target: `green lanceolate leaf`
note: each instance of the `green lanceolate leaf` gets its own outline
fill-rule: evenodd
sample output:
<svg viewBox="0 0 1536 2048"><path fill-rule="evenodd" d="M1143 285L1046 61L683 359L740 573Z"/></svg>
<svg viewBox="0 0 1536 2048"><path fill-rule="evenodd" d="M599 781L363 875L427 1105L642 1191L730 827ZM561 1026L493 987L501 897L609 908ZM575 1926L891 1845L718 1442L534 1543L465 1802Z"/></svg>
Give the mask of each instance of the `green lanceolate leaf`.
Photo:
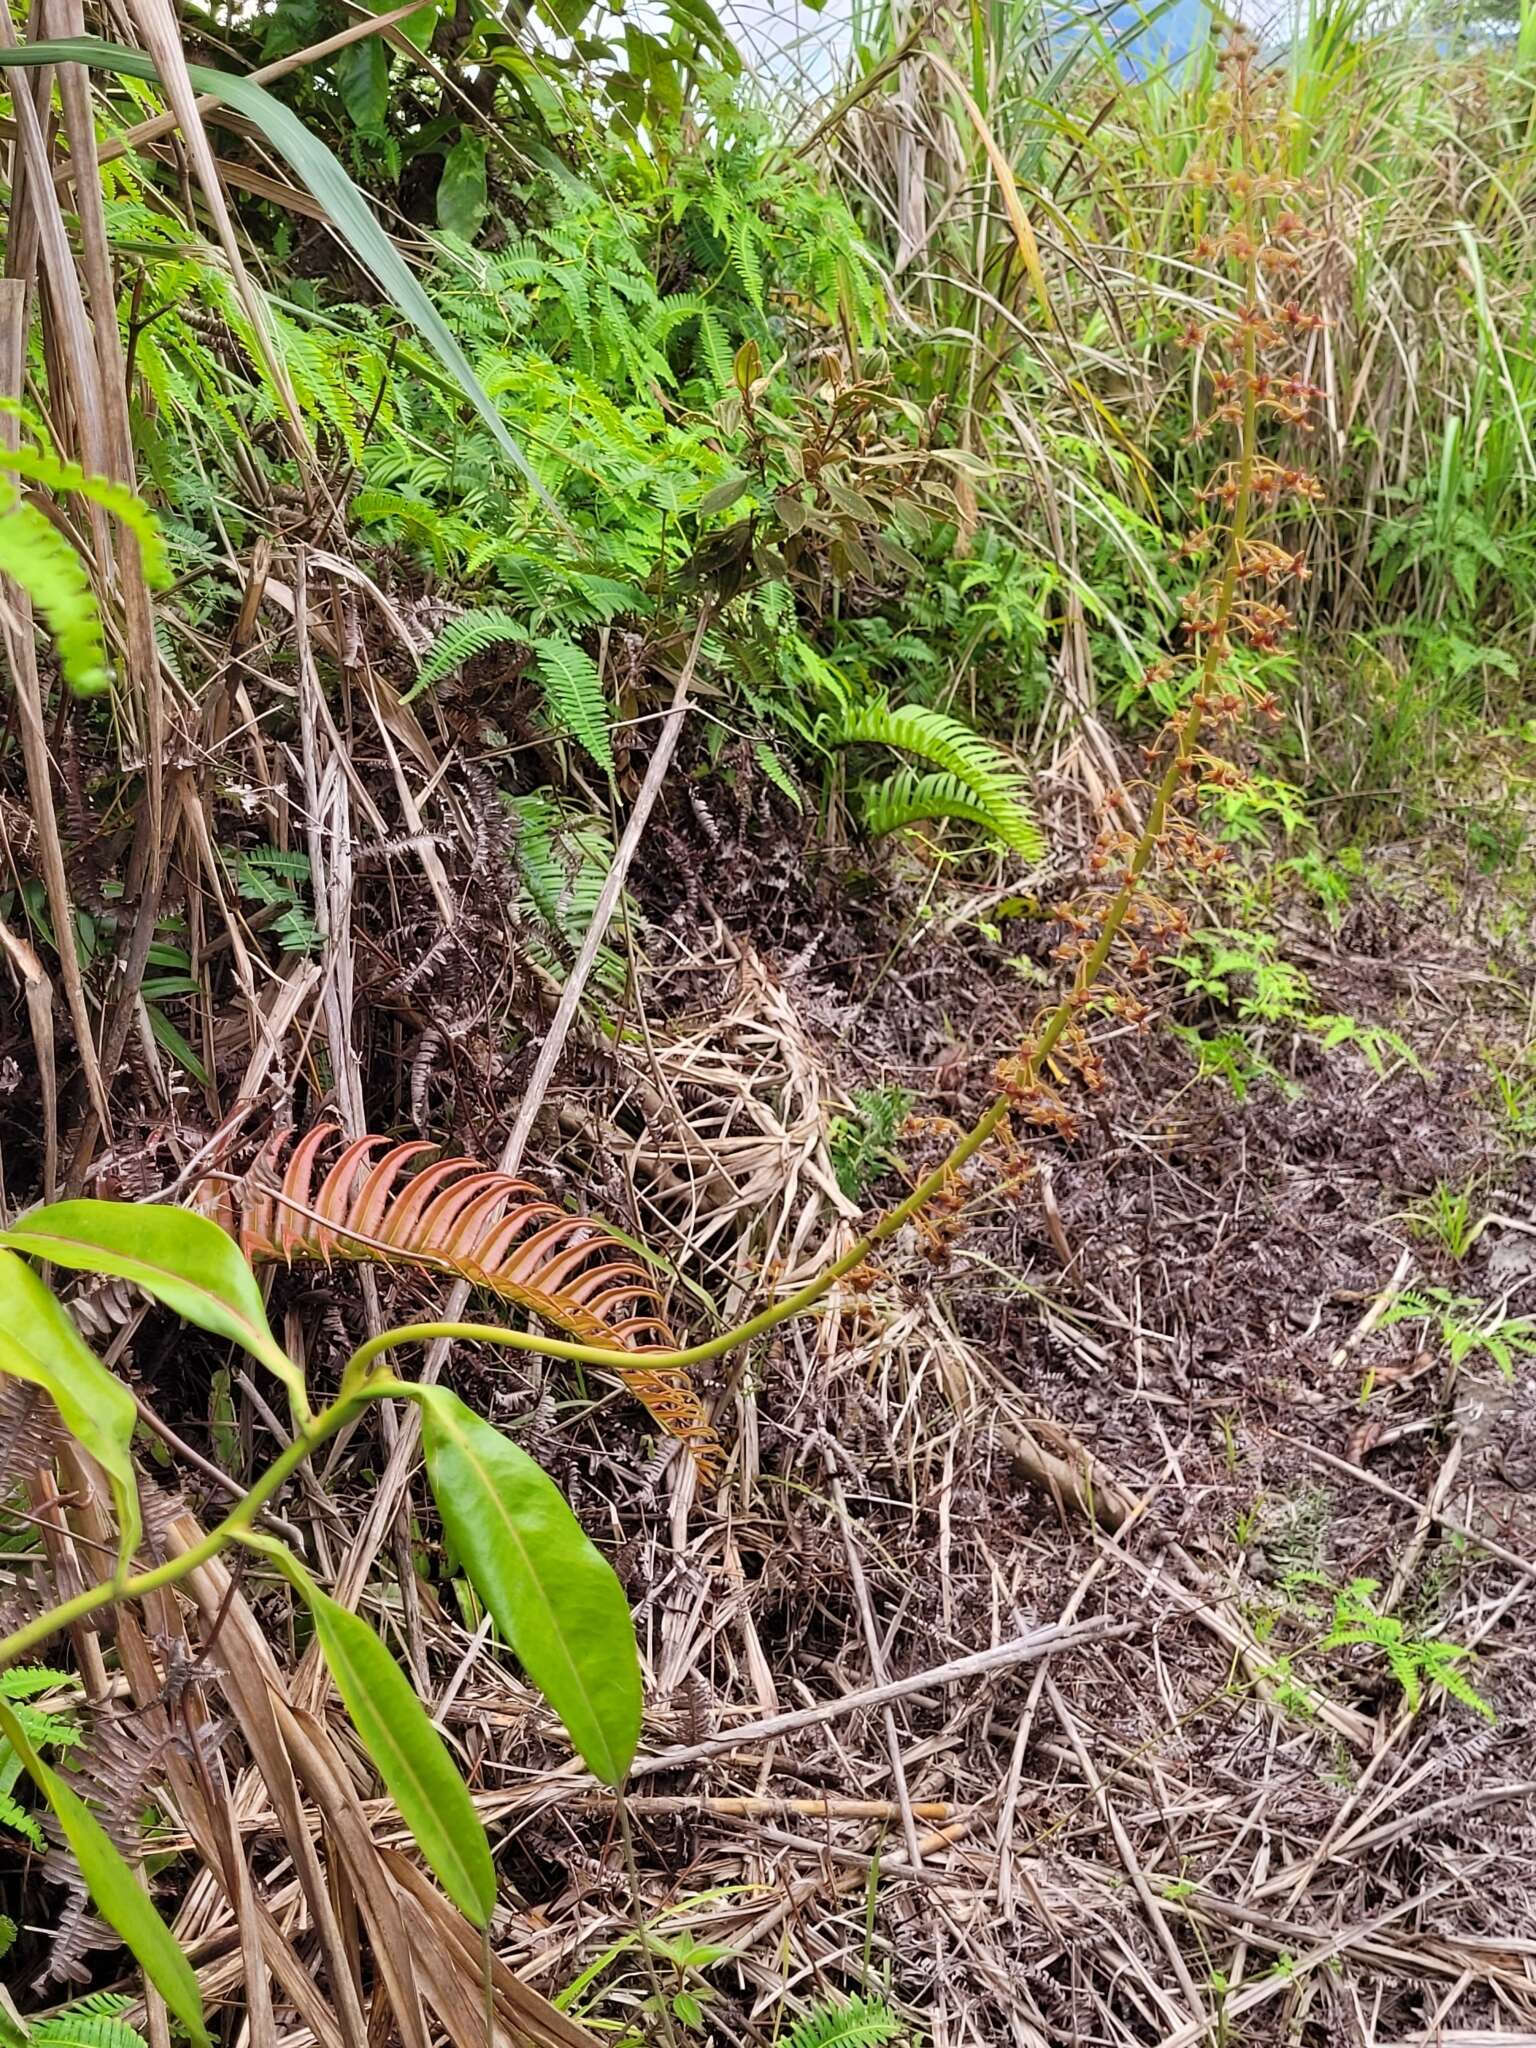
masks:
<svg viewBox="0 0 1536 2048"><path fill-rule="evenodd" d="M120 1559L125 1568L137 1545L141 1530L140 1507L130 1447L138 1412L132 1394L89 1350L66 1311L39 1277L12 1251L0 1251L0 1372L41 1387L54 1402L67 1429L105 1472L116 1502L120 1535Z"/></svg>
<svg viewBox="0 0 1536 2048"><path fill-rule="evenodd" d="M382 134L389 103L389 55L377 37L350 45L338 54L335 65L336 82L349 116L360 130L373 135Z"/></svg>
<svg viewBox="0 0 1536 2048"><path fill-rule="evenodd" d="M323 208L334 230L403 316L418 330L506 455L564 527L566 521L511 434L455 338L395 246L379 224L361 191L329 148L283 102L250 79L190 63L186 70L195 90L235 109L253 123ZM76 63L156 83L159 75L146 54L94 38L84 37L36 43L0 52L0 67Z"/></svg>
<svg viewBox="0 0 1536 2048"><path fill-rule="evenodd" d="M593 1772L611 1786L623 1782L638 1743L642 1706L641 1676L631 1617L618 1577L584 1532L557 1487L529 1456L441 1387L405 1387L421 1405L425 1457L430 1484L450 1540L502 1634L563 1721L574 1745Z"/></svg>
<svg viewBox="0 0 1536 2048"><path fill-rule="evenodd" d="M26 1770L48 1802L73 1853L97 1910L123 1941L197 2048L210 2047L195 1973L132 1870L89 1809L33 1749L13 1711L0 1700L0 1730L22 1758Z"/></svg>
<svg viewBox="0 0 1536 2048"><path fill-rule="evenodd" d="M450 1898L477 1927L486 1927L495 1904L496 1881L487 1837L457 1767L402 1670L369 1625L306 1580L296 1580L313 1616L322 1654L355 1727L408 1828Z"/></svg>
<svg viewBox="0 0 1536 2048"><path fill-rule="evenodd" d="M462 132L446 156L436 195L437 218L440 227L471 241L480 228L488 207L486 145L483 137L467 130Z"/></svg>
<svg viewBox="0 0 1536 2048"><path fill-rule="evenodd" d="M0 1245L65 1267L113 1276L135 1283L187 1320L237 1343L273 1371L302 1400L303 1376L277 1343L268 1326L261 1293L251 1269L231 1237L210 1219L172 1206L76 1200L34 1210L0 1234Z"/></svg>

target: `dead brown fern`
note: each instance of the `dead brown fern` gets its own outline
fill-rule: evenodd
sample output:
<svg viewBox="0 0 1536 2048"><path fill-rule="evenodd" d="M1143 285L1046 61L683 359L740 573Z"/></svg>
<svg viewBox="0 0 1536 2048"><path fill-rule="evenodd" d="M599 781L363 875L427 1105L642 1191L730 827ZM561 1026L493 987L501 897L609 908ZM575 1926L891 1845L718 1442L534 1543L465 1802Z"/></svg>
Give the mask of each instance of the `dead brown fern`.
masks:
<svg viewBox="0 0 1536 2048"><path fill-rule="evenodd" d="M456 1155L421 1164L431 1145L371 1135L346 1143L321 1177L318 1164L337 1128L321 1124L290 1146L292 1132L279 1133L242 1178L205 1183L199 1205L230 1231L251 1263L357 1261L416 1268L451 1276L499 1296L577 1340L615 1354L612 1368L664 1432L686 1445L706 1478L718 1469L719 1443L685 1369L646 1364L647 1353L670 1353L676 1342L663 1319L647 1271L602 1223L562 1210L531 1183Z"/></svg>

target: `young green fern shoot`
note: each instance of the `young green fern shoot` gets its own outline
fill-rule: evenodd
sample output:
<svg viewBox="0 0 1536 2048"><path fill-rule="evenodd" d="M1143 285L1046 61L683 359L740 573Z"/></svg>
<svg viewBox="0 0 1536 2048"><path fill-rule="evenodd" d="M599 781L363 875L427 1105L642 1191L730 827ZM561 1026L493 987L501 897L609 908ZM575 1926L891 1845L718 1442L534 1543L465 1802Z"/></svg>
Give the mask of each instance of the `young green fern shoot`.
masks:
<svg viewBox="0 0 1536 2048"><path fill-rule="evenodd" d="M1403 1704L1411 1712L1417 1712L1427 1692L1441 1691L1492 1723L1495 1717L1493 1708L1472 1685L1461 1669L1471 1655L1467 1647L1439 1638L1416 1638L1398 1617L1380 1612L1373 1597L1380 1591L1378 1581L1360 1577L1336 1595L1332 1626L1320 1646L1324 1650L1358 1647L1379 1652L1402 1694Z"/></svg>

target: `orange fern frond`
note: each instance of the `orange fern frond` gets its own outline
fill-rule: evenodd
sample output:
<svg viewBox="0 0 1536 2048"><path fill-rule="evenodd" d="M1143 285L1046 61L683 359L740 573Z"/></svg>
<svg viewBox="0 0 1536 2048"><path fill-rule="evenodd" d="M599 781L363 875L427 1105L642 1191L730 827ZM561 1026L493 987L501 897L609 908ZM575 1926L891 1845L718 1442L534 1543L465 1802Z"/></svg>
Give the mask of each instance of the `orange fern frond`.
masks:
<svg viewBox="0 0 1536 2048"><path fill-rule="evenodd" d="M205 1197L205 1206L236 1238L249 1261L330 1262L335 1259L414 1267L449 1275L497 1295L591 1348L632 1354L633 1361L613 1368L665 1433L685 1444L705 1478L716 1476L721 1447L684 1370L646 1365L646 1353L676 1350L645 1268L597 1221L561 1210L533 1185L463 1157L446 1157L407 1171L434 1147L373 1136L346 1143L317 1185L317 1166L337 1128L322 1124L300 1138L282 1165L293 1133L278 1133L244 1177Z"/></svg>

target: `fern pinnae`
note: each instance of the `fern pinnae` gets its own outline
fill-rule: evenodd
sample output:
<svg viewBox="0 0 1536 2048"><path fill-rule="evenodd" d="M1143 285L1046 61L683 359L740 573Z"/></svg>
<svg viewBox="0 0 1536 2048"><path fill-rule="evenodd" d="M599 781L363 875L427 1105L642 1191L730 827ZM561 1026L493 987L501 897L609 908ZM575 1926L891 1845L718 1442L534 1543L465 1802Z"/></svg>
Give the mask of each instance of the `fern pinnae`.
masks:
<svg viewBox="0 0 1536 2048"><path fill-rule="evenodd" d="M144 2037L120 2016L129 2008L130 2000L117 1994L97 1993L75 2000L62 2011L31 2025L28 2048L147 2048Z"/></svg>
<svg viewBox="0 0 1536 2048"><path fill-rule="evenodd" d="M1028 861L1040 860L1045 850L1045 839L1028 806L1023 775L1004 751L947 713L915 704L893 705L882 699L848 703L845 697L828 717L823 736L832 747L870 744L887 746L925 760L965 793L961 796L949 791L954 803L967 806L966 810L944 809L928 815L967 815L980 822L1004 845ZM939 793L936 785L927 792L930 800ZM904 791L911 802L915 784Z"/></svg>
<svg viewBox="0 0 1536 2048"><path fill-rule="evenodd" d="M589 655L575 642L562 636L542 635L533 641L547 714L554 731L575 737L605 774L611 776L617 771L610 735L610 715L599 671Z"/></svg>
<svg viewBox="0 0 1536 2048"><path fill-rule="evenodd" d="M782 2038L781 2048L878 2048L904 2031L904 2022L889 2004L876 1996L856 1996L845 2001L823 2000L796 2021Z"/></svg>
<svg viewBox="0 0 1536 2048"><path fill-rule="evenodd" d="M507 643L530 644L531 637L527 628L501 607L481 607L463 613L446 627L435 642L403 701L409 702L494 645Z"/></svg>
<svg viewBox="0 0 1536 2048"><path fill-rule="evenodd" d="M560 980L589 928L615 853L612 840L603 822L566 809L554 791L545 787L508 800L519 822L514 855L520 881L518 912L547 935L548 947L534 943L533 958ZM623 987L626 971L624 959L606 944L599 949L595 973L596 984L611 993ZM639 908L627 895L623 898L625 926L633 935L643 924Z"/></svg>
<svg viewBox="0 0 1536 2048"><path fill-rule="evenodd" d="M65 1672L42 1666L12 1666L0 1674L0 1696L11 1702L33 1699L43 1694L57 1690L78 1691L78 1681Z"/></svg>
<svg viewBox="0 0 1536 2048"><path fill-rule="evenodd" d="M81 557L38 507L19 498L0 511L0 571L24 590L51 636L65 680L78 696L96 695L111 687L112 678L96 595Z"/></svg>
<svg viewBox="0 0 1536 2048"><path fill-rule="evenodd" d="M940 772L924 773L905 767L880 780L854 783L851 793L853 805L864 831L874 839L914 824L946 820L971 825L984 834L994 836L998 830L992 810L976 798L969 785L952 775Z"/></svg>

